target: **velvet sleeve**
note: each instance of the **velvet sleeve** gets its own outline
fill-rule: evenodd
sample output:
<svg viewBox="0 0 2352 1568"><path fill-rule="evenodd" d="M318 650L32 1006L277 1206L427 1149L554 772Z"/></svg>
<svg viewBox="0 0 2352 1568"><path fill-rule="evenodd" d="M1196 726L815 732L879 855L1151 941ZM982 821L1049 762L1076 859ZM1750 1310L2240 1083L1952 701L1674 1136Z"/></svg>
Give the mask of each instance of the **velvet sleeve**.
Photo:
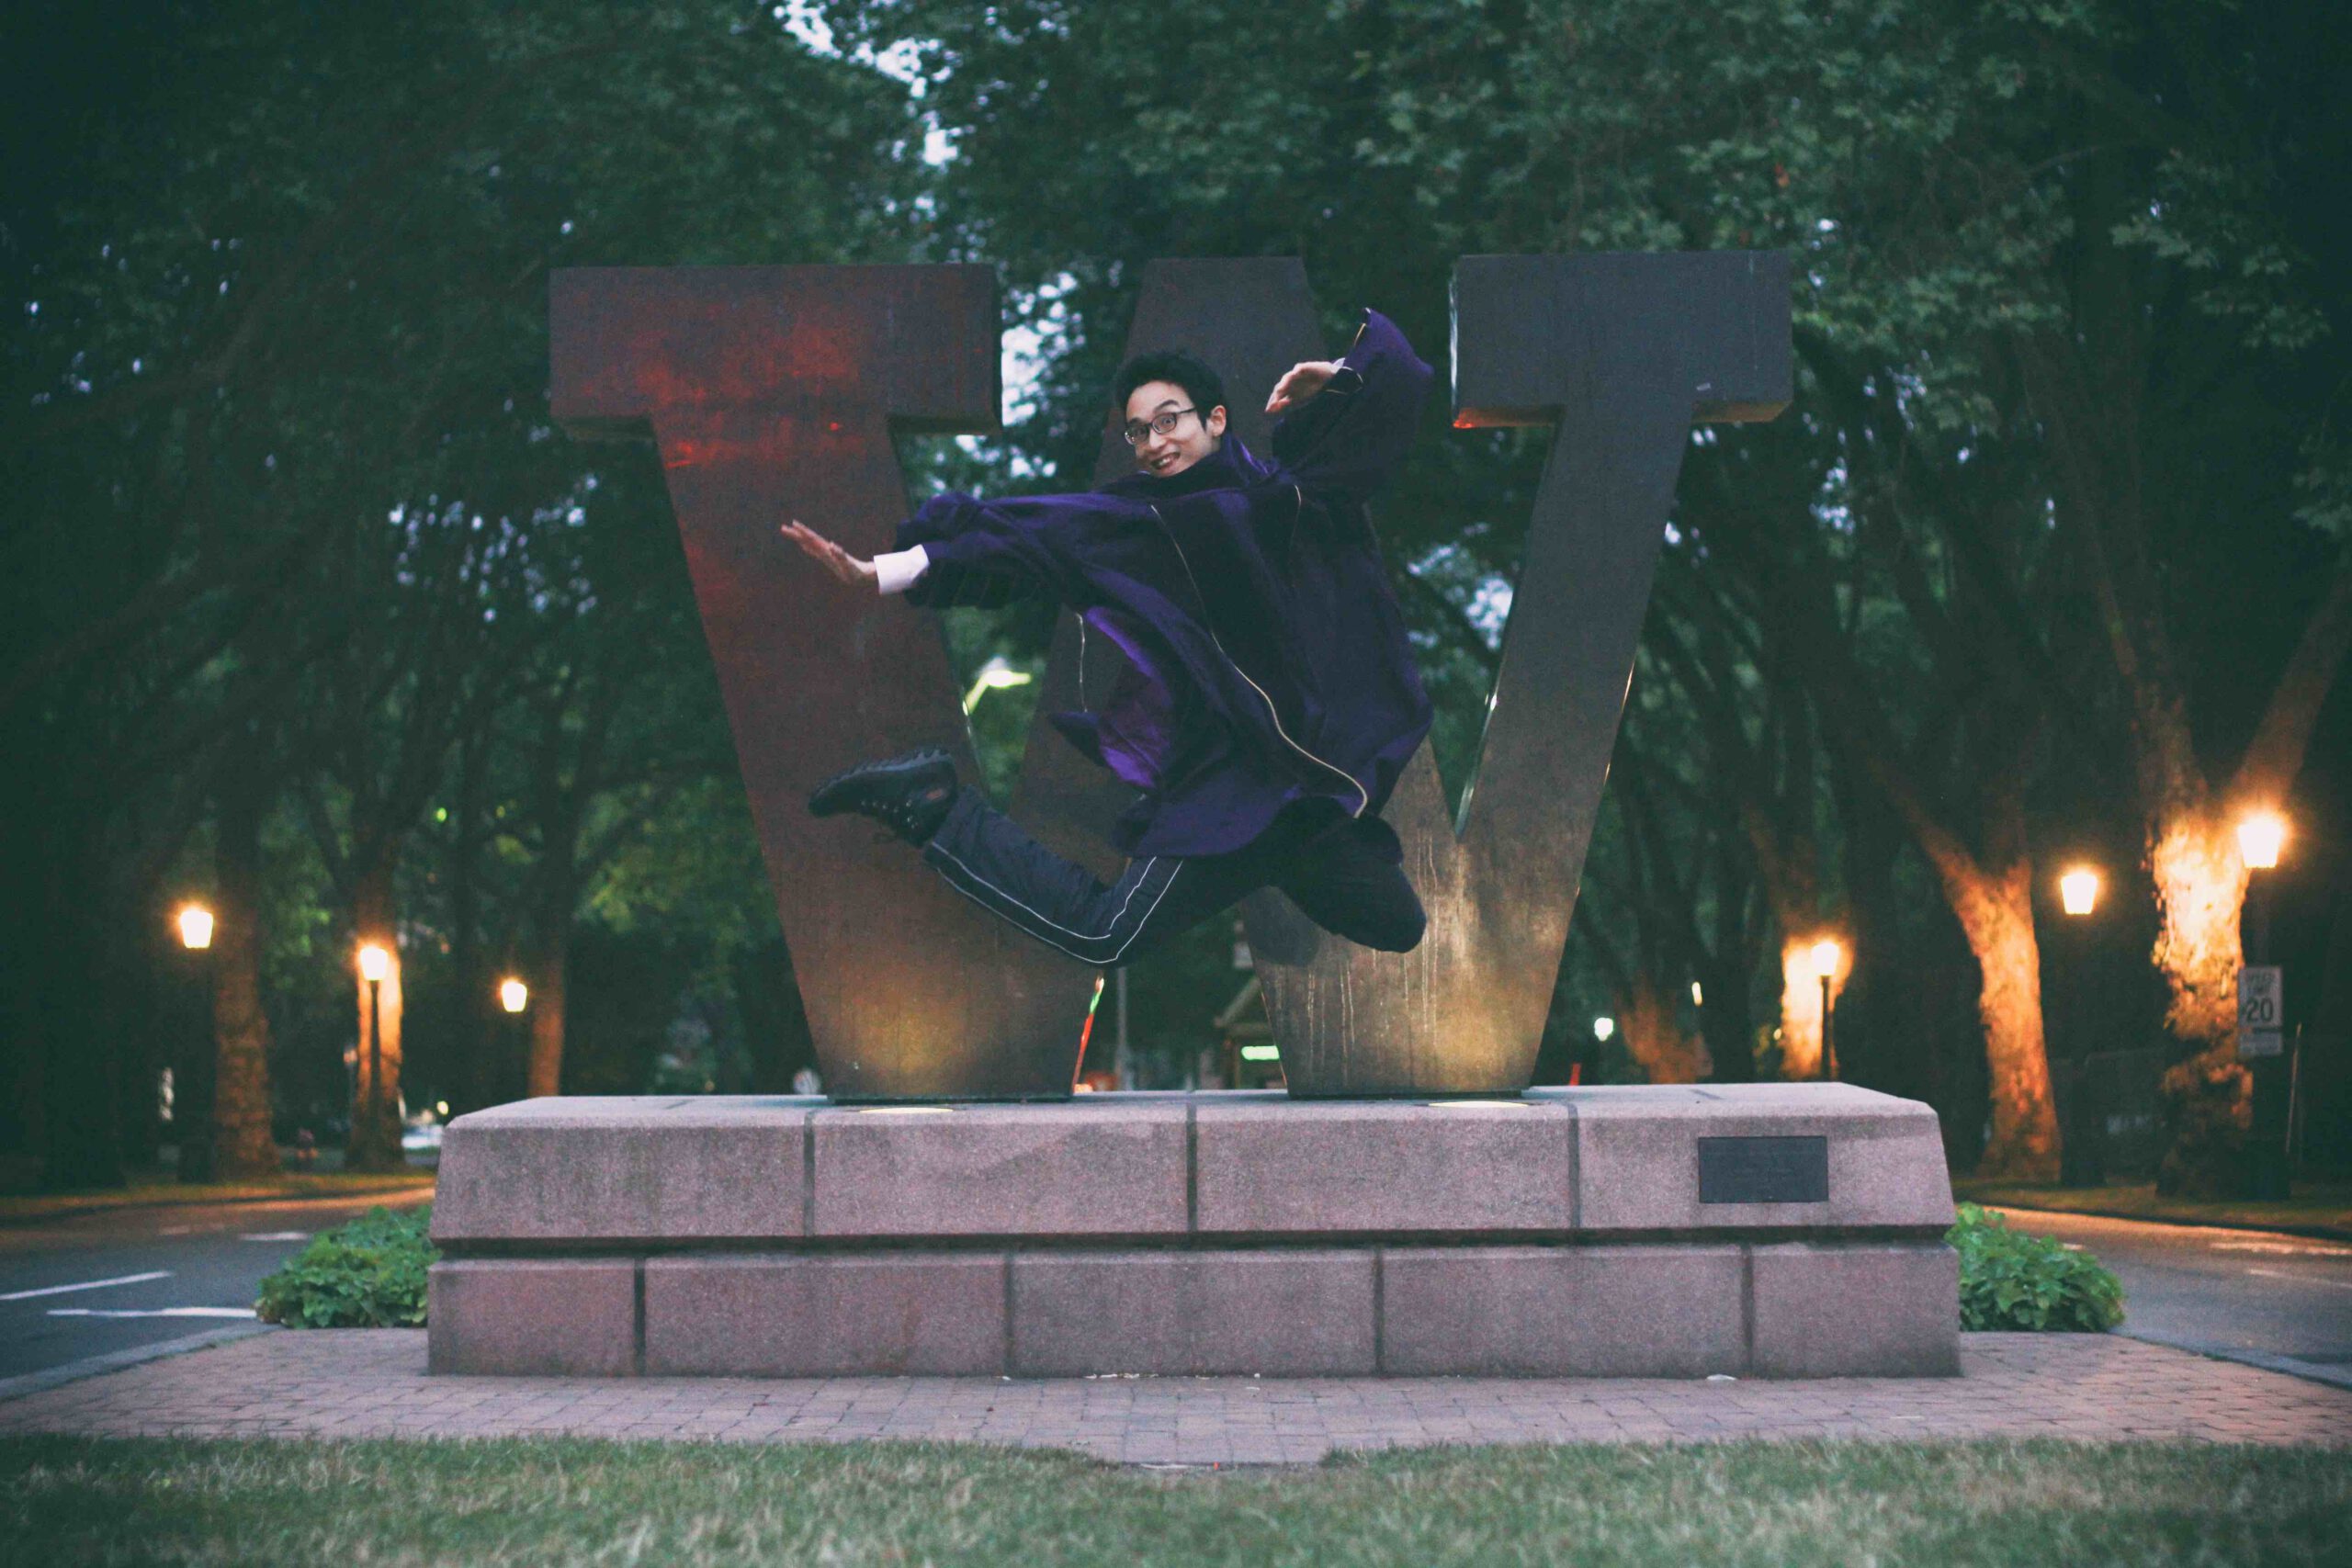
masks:
<svg viewBox="0 0 2352 1568"><path fill-rule="evenodd" d="M1136 523L1137 507L1101 494L1083 493L985 502L962 492L945 492L929 501L897 529L897 549L922 547L929 565L903 595L909 603L930 608L958 606L994 607L1018 598L1045 597L1076 607L1091 602L1087 574Z"/></svg>
<svg viewBox="0 0 2352 1568"><path fill-rule="evenodd" d="M1306 491L1363 502L1389 480L1412 443L1432 374L1390 320L1369 309L1338 374L1312 399L1277 422L1272 432L1272 455Z"/></svg>

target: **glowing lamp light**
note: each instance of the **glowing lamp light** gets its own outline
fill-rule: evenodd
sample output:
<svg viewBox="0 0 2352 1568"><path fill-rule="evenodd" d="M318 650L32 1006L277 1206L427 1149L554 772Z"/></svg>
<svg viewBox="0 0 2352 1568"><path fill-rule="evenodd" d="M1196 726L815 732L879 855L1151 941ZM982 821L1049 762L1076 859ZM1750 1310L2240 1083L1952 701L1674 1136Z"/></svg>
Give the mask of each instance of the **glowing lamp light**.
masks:
<svg viewBox="0 0 2352 1568"><path fill-rule="evenodd" d="M1614 1019L1606 1015L1594 1018L1592 1028L1594 1036L1597 1041L1605 1043L1612 1037L1617 1027Z"/></svg>
<svg viewBox="0 0 2352 1568"><path fill-rule="evenodd" d="M1815 976L1825 980L1834 978L1840 969L1844 956L1841 944L1834 939L1824 938L1814 945L1811 954Z"/></svg>
<svg viewBox="0 0 2352 1568"><path fill-rule="evenodd" d="M2101 878L2097 871L2086 866L2077 866L2068 870L2060 879L2063 907L2065 913L2071 916L2086 916L2094 912L2101 886Z"/></svg>
<svg viewBox="0 0 2352 1568"><path fill-rule="evenodd" d="M2278 813L2265 810L2251 814L2238 824L2237 832L2243 860L2249 869L2273 870L2278 863L2280 852L2287 835L2287 823Z"/></svg>
<svg viewBox="0 0 2352 1568"><path fill-rule="evenodd" d="M1694 979L1690 984L1690 996L1693 1006L1698 1007L1703 1007L1703 996L1702 983Z"/></svg>
<svg viewBox="0 0 2352 1568"><path fill-rule="evenodd" d="M992 656L983 666L963 701L964 710L968 716L987 691L1030 683L1034 677L1029 671L1014 669L1001 656Z"/></svg>
<svg viewBox="0 0 2352 1568"><path fill-rule="evenodd" d="M510 1014L522 1012L528 1004L528 987L518 978L509 977L502 982L499 992L502 1007Z"/></svg>
<svg viewBox="0 0 2352 1568"><path fill-rule="evenodd" d="M214 915L201 905L190 904L179 909L176 919L180 936L185 947L192 951L209 948L214 924Z"/></svg>
<svg viewBox="0 0 2352 1568"><path fill-rule="evenodd" d="M379 982L389 977L390 964L390 954L381 945L368 942L361 947L358 953L359 967L363 977L371 982Z"/></svg>
<svg viewBox="0 0 2352 1568"><path fill-rule="evenodd" d="M1242 1060L1253 1062L1272 1062L1279 1059L1278 1046L1271 1043L1255 1043L1240 1046L1239 1055Z"/></svg>

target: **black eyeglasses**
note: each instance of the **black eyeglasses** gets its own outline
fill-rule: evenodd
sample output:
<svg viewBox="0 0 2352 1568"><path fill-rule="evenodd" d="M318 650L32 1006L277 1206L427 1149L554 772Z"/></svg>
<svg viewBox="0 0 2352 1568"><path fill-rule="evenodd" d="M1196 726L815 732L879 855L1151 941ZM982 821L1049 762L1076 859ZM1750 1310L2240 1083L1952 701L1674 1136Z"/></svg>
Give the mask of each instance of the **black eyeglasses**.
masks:
<svg viewBox="0 0 2352 1568"><path fill-rule="evenodd" d="M1125 425L1123 432L1125 442L1131 446L1138 446L1150 434L1166 435L1172 434L1183 415L1197 412L1193 407L1161 412L1148 423L1133 420Z"/></svg>

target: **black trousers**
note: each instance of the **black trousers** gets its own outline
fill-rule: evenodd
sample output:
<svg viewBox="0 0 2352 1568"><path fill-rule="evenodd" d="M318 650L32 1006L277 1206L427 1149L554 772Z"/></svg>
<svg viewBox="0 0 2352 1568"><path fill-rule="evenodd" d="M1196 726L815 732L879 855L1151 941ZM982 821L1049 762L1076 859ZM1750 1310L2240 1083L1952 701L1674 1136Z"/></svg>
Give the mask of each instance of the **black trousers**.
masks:
<svg viewBox="0 0 2352 1568"><path fill-rule="evenodd" d="M1035 938L1092 966L1115 967L1263 886L1277 887L1319 927L1365 946L1401 953L1418 945L1427 923L1423 908L1402 869L1381 856L1361 826L1327 801L1294 803L1257 839L1233 852L1198 856L1157 856L1130 860L1119 879L1107 886L1084 869L1046 849L967 784L922 852L926 861L958 891Z"/></svg>

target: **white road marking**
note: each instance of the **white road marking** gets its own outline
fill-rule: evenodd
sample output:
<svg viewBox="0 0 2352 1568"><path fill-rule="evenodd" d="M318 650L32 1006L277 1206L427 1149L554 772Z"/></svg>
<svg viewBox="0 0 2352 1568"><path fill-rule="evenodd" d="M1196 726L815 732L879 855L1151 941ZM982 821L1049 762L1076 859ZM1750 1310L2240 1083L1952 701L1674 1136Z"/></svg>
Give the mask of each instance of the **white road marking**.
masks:
<svg viewBox="0 0 2352 1568"><path fill-rule="evenodd" d="M2335 1257L2352 1257L2352 1247L2334 1247L2322 1244L2256 1241L2226 1241L2212 1244L2211 1251L2262 1253L2299 1256Z"/></svg>
<svg viewBox="0 0 2352 1568"><path fill-rule="evenodd" d="M2248 1274L2262 1277L2293 1280L2300 1283L2324 1285L2340 1289L2352 1290L2352 1280L2346 1280L2319 1278L2279 1270L2254 1268L2245 1270Z"/></svg>
<svg viewBox="0 0 2352 1568"><path fill-rule="evenodd" d="M17 1301L171 1278L171 1271L152 1271L120 1277L22 1291L0 1295L0 1302Z"/></svg>
<svg viewBox="0 0 2352 1568"><path fill-rule="evenodd" d="M147 1310L50 1309L47 1315L118 1319L188 1317L253 1319L257 1315L253 1308L183 1306Z"/></svg>
<svg viewBox="0 0 2352 1568"><path fill-rule="evenodd" d="M265 1233L247 1233L241 1235L240 1239L249 1242L284 1242L310 1240L311 1233L300 1231L280 1231Z"/></svg>

